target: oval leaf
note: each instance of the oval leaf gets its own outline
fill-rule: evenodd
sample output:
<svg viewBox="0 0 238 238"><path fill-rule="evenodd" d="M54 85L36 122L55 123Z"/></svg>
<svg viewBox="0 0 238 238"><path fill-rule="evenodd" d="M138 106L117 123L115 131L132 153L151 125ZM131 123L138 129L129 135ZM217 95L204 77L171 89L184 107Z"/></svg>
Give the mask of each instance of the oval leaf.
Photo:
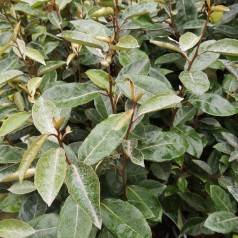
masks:
<svg viewBox="0 0 238 238"><path fill-rule="evenodd" d="M122 201L118 199L105 199L101 205L103 223L106 227L115 237L120 238L151 238L152 236L150 228L144 217L138 209L132 205L126 202Z"/></svg>
<svg viewBox="0 0 238 238"><path fill-rule="evenodd" d="M179 78L186 88L194 94L197 95L201 95L208 91L210 86L210 82L207 76L204 72L200 71L194 71L192 72L184 71L180 73Z"/></svg>
<svg viewBox="0 0 238 238"><path fill-rule="evenodd" d="M127 50L135 48L138 48L139 47L138 42L135 38L130 35L126 35L122 37L121 37L116 45L112 45L111 48L114 50Z"/></svg>
<svg viewBox="0 0 238 238"><path fill-rule="evenodd" d="M8 70L10 71L1 72L0 75L0 84L6 83L6 82L15 78L19 76L24 74L23 72L16 70Z"/></svg>
<svg viewBox="0 0 238 238"><path fill-rule="evenodd" d="M45 63L44 58L38 50L31 48L27 48L25 52L24 53L27 57L44 65L45 65Z"/></svg>
<svg viewBox="0 0 238 238"><path fill-rule="evenodd" d="M238 56L238 40L234 39L222 39L217 41L208 47L207 51L218 53L226 55Z"/></svg>
<svg viewBox="0 0 238 238"><path fill-rule="evenodd" d="M164 95L158 95L151 98L144 102L139 109L138 114L138 116L151 112L161 110L163 109L172 107L183 100L184 99L173 94L166 94Z"/></svg>
<svg viewBox="0 0 238 238"><path fill-rule="evenodd" d="M180 48L182 51L186 51L190 49L195 46L198 42L200 38L193 33L191 32L186 32L186 33L182 35L179 39L179 44Z"/></svg>
<svg viewBox="0 0 238 238"><path fill-rule="evenodd" d="M63 61L49 61L47 62L46 62L45 66L41 66L38 71L38 76L41 76L47 73L55 70L59 68L65 64L65 62Z"/></svg>
<svg viewBox="0 0 238 238"><path fill-rule="evenodd" d="M23 181L21 184L18 182L15 183L7 190L15 194L25 194L30 193L36 190L36 188L33 182L29 181Z"/></svg>
<svg viewBox="0 0 238 238"><path fill-rule="evenodd" d="M68 189L69 193L71 194L73 198L76 202L90 218L96 227L101 228L102 221L101 220L100 205L99 207L100 197L100 185L99 180L97 176L92 167L82 162L78 163L80 164L74 165L72 164L68 167L66 175L66 182Z"/></svg>
<svg viewBox="0 0 238 238"><path fill-rule="evenodd" d="M31 226L24 222L19 220L13 219L8 219L0 221L0 236L3 238L22 238L26 237L35 233L35 231Z"/></svg>
<svg viewBox="0 0 238 238"><path fill-rule="evenodd" d="M26 172L30 166L32 162L35 158L38 152L39 151L46 140L48 136L49 135L41 135L31 143L31 144L24 154L18 170L20 183L23 181L24 177L24 176Z"/></svg>
<svg viewBox="0 0 238 238"><path fill-rule="evenodd" d="M12 132L17 129L21 126L28 120L31 115L29 113L25 112L18 112L8 117L3 123L0 129L0 137L3 136L4 136Z"/></svg>
<svg viewBox="0 0 238 238"><path fill-rule="evenodd" d="M52 133L57 134L56 129L54 128L53 121L53 117L57 122L60 118L60 112L54 103L50 101L42 99L44 98L42 97L40 97L36 102L32 108L32 116L35 127L43 134L48 134Z"/></svg>
<svg viewBox="0 0 238 238"><path fill-rule="evenodd" d="M50 206L54 200L63 184L65 178L66 172L66 162L65 153L63 149L62 148L58 148L56 149L51 149L45 152L39 160L38 160L36 168L35 180L35 184L38 191L44 201Z"/></svg>
<svg viewBox="0 0 238 238"><path fill-rule="evenodd" d="M92 222L88 216L76 203L70 195L66 200L61 210L59 219L57 227L57 238L78 238L76 237L85 238L89 238L89 235L92 228Z"/></svg>
<svg viewBox="0 0 238 238"><path fill-rule="evenodd" d="M98 95L100 91L93 85L88 83L66 83L68 84L63 84L50 88L43 93L43 98L52 101L56 106L61 108L68 107L74 107L80 105L86 104L88 102L92 100Z"/></svg>

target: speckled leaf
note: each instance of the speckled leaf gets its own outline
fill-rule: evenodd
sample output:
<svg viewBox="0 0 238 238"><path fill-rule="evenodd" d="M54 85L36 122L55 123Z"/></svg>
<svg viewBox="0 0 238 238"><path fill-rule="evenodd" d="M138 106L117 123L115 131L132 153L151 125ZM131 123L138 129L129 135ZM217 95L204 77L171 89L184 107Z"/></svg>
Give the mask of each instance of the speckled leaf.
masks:
<svg viewBox="0 0 238 238"><path fill-rule="evenodd" d="M138 111L138 116L151 112L160 110L173 107L174 106L183 100L183 98L176 96L178 95L170 94L166 94L162 95L158 95L151 98L145 101L141 106Z"/></svg>
<svg viewBox="0 0 238 238"><path fill-rule="evenodd" d="M217 41L208 47L207 51L218 53L226 55L238 56L238 40L234 39L222 39Z"/></svg>
<svg viewBox="0 0 238 238"><path fill-rule="evenodd" d="M211 198L217 207L221 211L225 211L232 212L233 210L233 206L229 196L227 192L226 192L219 186L215 185L211 185L210 188L210 194Z"/></svg>
<svg viewBox="0 0 238 238"><path fill-rule="evenodd" d="M42 135L38 137L33 141L24 154L18 169L19 177L20 182L22 182L24 178L24 176L26 172L30 166L32 162L35 158L38 152L39 151L46 140L48 136L49 135Z"/></svg>
<svg viewBox="0 0 238 238"><path fill-rule="evenodd" d="M94 164L98 162L104 158L112 153L122 141L126 133L129 122L131 115L131 111L129 111L124 113L113 115L96 126L82 144L79 149L78 154L79 159L90 165Z"/></svg>
<svg viewBox="0 0 238 238"><path fill-rule="evenodd" d="M23 238L35 233L35 231L31 226L26 223L19 220L13 219L6 219L1 221L0 222L0 236L3 238Z"/></svg>
<svg viewBox="0 0 238 238"><path fill-rule="evenodd" d="M123 79L117 81L117 85L127 97L131 99L130 87L129 86L128 78L134 83L135 92L135 96L137 96L142 93L144 93L143 94L142 98L138 101L140 104L144 102L150 98L159 94L171 94L175 92L166 85L166 84L159 80L155 78L147 76L138 75L134 75L128 74L130 75L124 75Z"/></svg>
<svg viewBox="0 0 238 238"><path fill-rule="evenodd" d="M184 71L180 73L179 77L184 86L195 95L201 95L208 91L210 86L210 82L207 76L204 72L200 71L194 71L192 72Z"/></svg>
<svg viewBox="0 0 238 238"><path fill-rule="evenodd" d="M29 113L25 112L17 112L19 113L15 113L8 117L3 123L0 129L0 137L3 136L4 136L12 132L17 129L21 126L28 120L31 115Z"/></svg>
<svg viewBox="0 0 238 238"><path fill-rule="evenodd" d="M59 219L57 227L57 238L76 238L80 237L81 238L90 238L89 235L92 228L92 222L88 216L76 203L70 195L66 200L61 210Z"/></svg>
<svg viewBox="0 0 238 238"><path fill-rule="evenodd" d="M61 61L48 61L45 66L41 66L38 71L38 76L41 76L49 72L56 70L58 68L59 68L65 64L67 62Z"/></svg>
<svg viewBox="0 0 238 238"><path fill-rule="evenodd" d="M96 227L100 229L102 224L100 208L100 185L99 180L97 176L92 167L82 162L81 162L76 165L71 164L67 169L66 178L66 182L68 190L72 197L76 202L83 210L89 217Z"/></svg>
<svg viewBox="0 0 238 238"><path fill-rule="evenodd" d="M186 51L190 49L195 46L198 42L200 38L198 36L191 32L186 32L186 33L182 35L179 39L179 44L180 48L182 51Z"/></svg>
<svg viewBox="0 0 238 238"><path fill-rule="evenodd" d="M15 194L25 194L30 193L36 190L36 188L33 182L29 181L25 180L27 181L23 181L21 185L19 182L14 183L8 190L9 191Z"/></svg>
<svg viewBox="0 0 238 238"><path fill-rule="evenodd" d="M105 45L105 43L99 41L94 38L90 35L79 31L75 31L67 30L58 35L59 36L73 43L74 43L86 46L98 48L102 49L106 47L107 48Z"/></svg>
<svg viewBox="0 0 238 238"><path fill-rule="evenodd" d="M135 207L127 202L117 199L105 199L101 205L103 223L106 227L115 237L120 238L151 238L152 234L149 226L145 219L139 210Z"/></svg>
<svg viewBox="0 0 238 238"><path fill-rule="evenodd" d="M56 106L61 108L68 107L74 107L80 105L86 104L88 102L92 100L98 95L100 91L94 85L87 83L66 83L68 84L63 84L50 88L43 93L43 97L44 99L52 101Z"/></svg>
<svg viewBox="0 0 238 238"><path fill-rule="evenodd" d="M35 184L38 191L44 201L50 206L54 200L63 184L65 178L66 172L66 162L65 153L63 149L61 148L57 148L59 149L51 149L45 152L39 160L38 160L36 168L35 180Z"/></svg>
<svg viewBox="0 0 238 238"><path fill-rule="evenodd" d="M24 74L23 72L16 70L7 70L9 71L1 72L0 75L0 84L6 83L6 82L15 78L19 76Z"/></svg>
<svg viewBox="0 0 238 238"><path fill-rule="evenodd" d="M138 148L143 155L144 156L144 160L154 161L159 162L167 160L171 160L175 158L177 158L181 156L186 152L188 145L184 138L183 137L180 133L172 132L164 132L152 131L154 132L149 132L143 140L139 145Z"/></svg>
<svg viewBox="0 0 238 238"><path fill-rule="evenodd" d="M233 185L235 186L228 186L227 188L228 190L238 203L238 185Z"/></svg>
<svg viewBox="0 0 238 238"><path fill-rule="evenodd" d="M216 116L221 116L219 117L225 116L229 116L233 115L237 113L237 109L227 100L216 94L207 93L207 94L202 95L200 98L196 99L192 99L189 101L199 109L208 114Z"/></svg>
<svg viewBox="0 0 238 238"><path fill-rule="evenodd" d="M23 155L24 151L22 148L12 146L8 145L0 145L0 164L16 163L20 161Z"/></svg>
<svg viewBox="0 0 238 238"><path fill-rule="evenodd" d="M232 212L222 211L217 211L219 212L215 212L209 215L204 224L204 226L213 231L224 234L227 234L233 231L235 231L238 225L238 217L235 216Z"/></svg>
<svg viewBox="0 0 238 238"><path fill-rule="evenodd" d="M145 188L139 186L133 185L131 185L127 187L127 195L129 203L133 204L133 205L139 209L146 219L149 219L155 221L160 221L161 223L162 217L162 208L160 203L158 199L152 192Z"/></svg>
<svg viewBox="0 0 238 238"><path fill-rule="evenodd" d="M36 102L32 108L32 116L35 127L43 134L48 134L52 133L57 134L56 130L54 127L53 123L53 119L54 117L57 122L60 118L60 112L54 103L50 101L46 100L44 100L41 96Z"/></svg>

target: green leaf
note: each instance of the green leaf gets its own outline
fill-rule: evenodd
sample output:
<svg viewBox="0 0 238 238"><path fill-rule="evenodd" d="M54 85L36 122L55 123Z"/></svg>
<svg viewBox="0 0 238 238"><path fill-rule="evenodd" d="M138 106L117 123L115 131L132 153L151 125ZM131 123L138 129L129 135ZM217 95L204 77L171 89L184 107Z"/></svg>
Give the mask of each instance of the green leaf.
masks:
<svg viewBox="0 0 238 238"><path fill-rule="evenodd" d="M228 190L238 203L238 185L233 185L235 186L228 186L227 188Z"/></svg>
<svg viewBox="0 0 238 238"><path fill-rule="evenodd" d="M184 106L180 108L179 109L176 114L174 121L173 126L183 125L186 122L192 120L196 113L196 108L195 108L191 105L187 105L189 106Z"/></svg>
<svg viewBox="0 0 238 238"><path fill-rule="evenodd" d="M50 207L52 203L57 195L64 181L66 173L66 162L65 153L63 149L61 148L57 148L59 149L51 149L45 152L39 160L38 160L36 168L35 181L35 185L39 193L43 199L48 205Z"/></svg>
<svg viewBox="0 0 238 238"><path fill-rule="evenodd" d="M29 181L24 181L20 184L19 182L14 183L8 190L9 191L12 193L17 194L23 194L30 193L36 190L36 188L33 182Z"/></svg>
<svg viewBox="0 0 238 238"><path fill-rule="evenodd" d="M40 97L35 103L33 107L32 108L32 116L35 127L43 134L50 134L52 133L57 134L57 132L53 124L53 119L54 117L57 122L60 118L60 112L54 103L50 101L42 99L44 98L42 97Z"/></svg>
<svg viewBox="0 0 238 238"><path fill-rule="evenodd" d="M108 75L105 71L96 69L89 69L91 70L87 70L85 73L93 83L97 85L99 87L105 89L109 92L109 80ZM114 92L114 89L113 90Z"/></svg>
<svg viewBox="0 0 238 238"><path fill-rule="evenodd" d="M45 65L45 61L44 58L38 50L31 48L27 48L25 52L24 53L27 57L44 65Z"/></svg>
<svg viewBox="0 0 238 238"><path fill-rule="evenodd" d="M222 39L217 41L208 47L207 51L212 52L218 53L221 54L234 56L238 56L238 40L234 39L230 39L226 38L228 39Z"/></svg>
<svg viewBox="0 0 238 238"><path fill-rule="evenodd" d="M22 183L24 176L26 172L30 166L32 162L35 158L38 152L39 151L46 140L48 136L49 135L41 135L34 140L29 147L25 152L22 159L18 170L20 183Z"/></svg>
<svg viewBox="0 0 238 238"><path fill-rule="evenodd" d="M180 193L178 193L181 198L191 207L195 209L197 211L206 212L207 210L207 205L206 201L199 195L200 194L188 192L182 193L178 192Z"/></svg>
<svg viewBox="0 0 238 238"><path fill-rule="evenodd" d="M118 199L105 199L101 205L102 213L103 223L106 227L115 237L120 238L151 238L152 236L150 228L148 224L143 216L139 210L132 205L126 202L122 201Z"/></svg>
<svg viewBox="0 0 238 238"><path fill-rule="evenodd" d="M1 72L0 75L0 84L6 83L7 82L13 79L14 79L19 76L24 74L23 72L16 70L7 70L9 71Z"/></svg>
<svg viewBox="0 0 238 238"><path fill-rule="evenodd" d="M126 8L126 9L123 14L123 16L124 20L129 19L133 17L142 15L154 12L156 11L157 3L156 3L152 1L142 1L138 3Z"/></svg>
<svg viewBox="0 0 238 238"><path fill-rule="evenodd" d="M67 169L66 178L66 182L68 189L68 191L76 202L90 218L94 225L100 229L102 221L101 218L100 205L99 207L100 197L100 185L99 180L97 176L92 167L82 162L81 162L76 165L71 164Z"/></svg>
<svg viewBox="0 0 238 238"><path fill-rule="evenodd" d="M130 35L126 35L122 37L121 37L116 45L112 45L111 48L114 50L127 50L135 48L138 48L139 46L138 42L135 38Z"/></svg>
<svg viewBox="0 0 238 238"><path fill-rule="evenodd" d="M55 70L59 68L64 65L65 65L66 62L62 61L50 61L46 62L45 66L41 66L38 71L38 76L41 76L47 73Z"/></svg>
<svg viewBox="0 0 238 238"><path fill-rule="evenodd" d="M23 238L35 233L35 231L31 226L24 222L18 220L12 219L8 219L0 221L0 236L3 238L14 238L18 237L19 238Z"/></svg>
<svg viewBox="0 0 238 238"><path fill-rule="evenodd" d="M201 169L210 175L214 174L213 173L211 166L205 162L201 160L197 160L193 159L192 162L199 166Z"/></svg>
<svg viewBox="0 0 238 238"><path fill-rule="evenodd" d="M89 235L92 228L92 223L89 217L88 216L72 198L70 195L66 200L61 210L59 219L57 227L57 238L74 238L78 237L83 238L89 238Z"/></svg>
<svg viewBox="0 0 238 238"><path fill-rule="evenodd" d="M139 186L133 185L127 187L127 194L128 202L132 204L139 209L146 219L149 219L155 221L160 221L161 223L162 217L162 208L157 197L150 191L147 189Z"/></svg>
<svg viewBox="0 0 238 238"><path fill-rule="evenodd" d="M72 0L56 0L56 1L58 4L60 10L63 10L66 6L68 3L72 2Z"/></svg>
<svg viewBox="0 0 238 238"><path fill-rule="evenodd" d="M208 114L216 116L221 116L219 117L225 116L229 116L233 115L237 113L237 109L227 100L220 96L216 94L207 93L207 94L202 95L200 98L196 99L191 99L190 102L199 109Z"/></svg>
<svg viewBox="0 0 238 238"><path fill-rule="evenodd" d="M16 163L20 161L24 152L24 150L18 147L14 147L9 145L0 145L0 164Z"/></svg>
<svg viewBox="0 0 238 238"><path fill-rule="evenodd" d="M218 211L220 212L215 212L209 215L204 224L205 227L213 231L224 234L227 234L233 231L237 228L238 223L238 219L232 212L222 211Z"/></svg>
<svg viewBox="0 0 238 238"><path fill-rule="evenodd" d="M210 86L210 82L206 74L201 71L194 71L190 72L186 71L184 71L180 73L179 78L186 88L194 94L197 95L201 95L208 91Z"/></svg>
<svg viewBox="0 0 238 238"><path fill-rule="evenodd" d="M173 107L177 104L183 100L184 99L173 94L166 94L164 95L158 95L151 98L145 101L141 106L138 111L138 116L151 112L160 110Z"/></svg>
<svg viewBox="0 0 238 238"><path fill-rule="evenodd" d="M138 96L139 94L143 94L142 98L138 101L140 104L144 102L150 98L159 94L171 94L175 92L166 85L166 84L155 78L150 77L148 76L136 75L132 75L128 74L123 76L125 77L120 80L118 80L116 85L117 85L128 98L132 99L130 91L129 82L127 79L129 79L133 82L134 86L135 96Z"/></svg>
<svg viewBox="0 0 238 238"><path fill-rule="evenodd" d="M195 46L198 42L200 38L193 33L191 32L186 32L186 33L182 35L179 39L179 44L180 48L182 51L186 51L190 49Z"/></svg>
<svg viewBox="0 0 238 238"><path fill-rule="evenodd" d="M99 124L93 129L89 135L84 141L80 147L78 151L78 156L80 160L90 165L95 164L104 158L112 153L122 141L126 133L129 123L131 116L131 111L129 111L124 113L113 115Z"/></svg>
<svg viewBox="0 0 238 238"><path fill-rule="evenodd" d="M151 170L154 176L155 176L159 179L165 181L166 183L171 173L172 169L172 164L169 162L161 162L159 163L152 163L150 167Z"/></svg>
<svg viewBox="0 0 238 238"><path fill-rule="evenodd" d="M171 132L162 132L154 131L146 134L146 135L137 148L140 150L144 157L144 160L159 162L170 160L177 158L181 156L186 152L188 144L180 134L181 133Z"/></svg>
<svg viewBox="0 0 238 238"><path fill-rule="evenodd" d="M20 127L29 119L31 115L29 113L25 112L17 112L19 113L15 113L8 117L3 123L0 129L0 137L3 136L4 136L14 131Z"/></svg>
<svg viewBox="0 0 238 238"><path fill-rule="evenodd" d="M45 91L42 95L44 99L52 101L56 106L60 108L71 107L76 107L76 106L85 104L88 102L93 100L100 92L94 85L87 83L69 83L65 84L61 84L50 88Z"/></svg>
<svg viewBox="0 0 238 238"><path fill-rule="evenodd" d="M233 207L230 199L228 194L220 187L216 185L211 185L210 188L210 192L211 198L219 210L224 211L232 212L233 211Z"/></svg>
<svg viewBox="0 0 238 238"><path fill-rule="evenodd" d="M57 36L64 38L64 39L77 44L92 47L97 48L104 49L104 50L108 48L107 45L107 44L97 40L91 36L92 35L86 34L78 31L74 31L66 30L68 31L64 31L60 34Z"/></svg>
<svg viewBox="0 0 238 238"><path fill-rule="evenodd" d="M36 230L34 234L28 237L29 238L53 238L57 237L57 231L56 231L58 220L58 214L54 213L48 213L50 214L45 214L34 219L29 222L30 225Z"/></svg>
<svg viewBox="0 0 238 238"><path fill-rule="evenodd" d="M230 133L226 132L223 132L221 133L224 138L226 139L228 143L237 149L238 147L238 138L234 135Z"/></svg>

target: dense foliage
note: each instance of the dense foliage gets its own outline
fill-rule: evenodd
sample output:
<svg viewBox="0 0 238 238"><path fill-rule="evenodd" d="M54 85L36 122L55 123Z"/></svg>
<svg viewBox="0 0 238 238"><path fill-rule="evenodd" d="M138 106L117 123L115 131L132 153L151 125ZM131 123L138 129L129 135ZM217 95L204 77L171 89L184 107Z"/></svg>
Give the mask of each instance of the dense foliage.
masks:
<svg viewBox="0 0 238 238"><path fill-rule="evenodd" d="M0 207L1 213L0 236L6 238L77 238L115 238L184 237L190 236L237 237L238 229L237 205L238 197L238 122L238 26L237 21L238 5L235 1L209 0L147 0L139 1L99 0L95 1L87 0L18 0L14 1L0 0L0 7Z"/></svg>

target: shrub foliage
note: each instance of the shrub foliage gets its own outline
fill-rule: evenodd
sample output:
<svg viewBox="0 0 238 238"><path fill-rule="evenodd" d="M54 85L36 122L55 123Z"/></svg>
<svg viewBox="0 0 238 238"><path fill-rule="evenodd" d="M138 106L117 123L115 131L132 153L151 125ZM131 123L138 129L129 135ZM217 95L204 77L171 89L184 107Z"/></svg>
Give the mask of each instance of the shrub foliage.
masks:
<svg viewBox="0 0 238 238"><path fill-rule="evenodd" d="M19 0L13 1L1 0L0 5L0 151L0 207L1 213L0 236L6 238L36 237L41 238L91 238L98 237L137 238L166 237L170 234L181 237L219 234L234 234L238 232L237 206L238 196L238 102L238 32L237 21L238 5L235 1L205 0L145 0L139 1L85 0Z"/></svg>

